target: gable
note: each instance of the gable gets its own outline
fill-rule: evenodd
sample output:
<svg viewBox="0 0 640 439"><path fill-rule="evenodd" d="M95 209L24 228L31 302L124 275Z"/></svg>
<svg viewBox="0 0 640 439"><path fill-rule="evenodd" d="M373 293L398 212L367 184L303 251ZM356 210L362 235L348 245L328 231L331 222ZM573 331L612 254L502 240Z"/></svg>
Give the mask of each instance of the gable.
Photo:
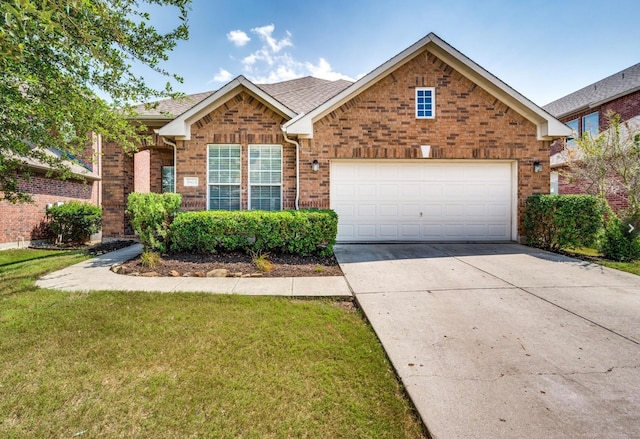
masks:
<svg viewBox="0 0 640 439"><path fill-rule="evenodd" d="M307 114L295 118L286 124L284 128L289 135L297 135L302 138L313 138L313 125L325 116L368 89L392 72L411 61L415 56L427 51L450 66L450 67L511 109L534 124L536 128L538 140L550 140L571 134L569 128L560 122L544 110L533 103L436 36L432 33L397 55L362 78L351 86Z"/></svg>
<svg viewBox="0 0 640 439"><path fill-rule="evenodd" d="M177 140L190 140L191 136L191 128L194 123L204 118L210 113L219 107L242 93L246 93L270 108L275 112L289 119L295 116L297 113L286 106L244 77L240 76L233 80L161 128L157 131L158 135L163 136L172 137Z"/></svg>
<svg viewBox="0 0 640 439"><path fill-rule="evenodd" d="M318 141L329 133L341 145L356 145L364 146L405 143L415 145L436 143L445 147L461 146L480 147L502 145L522 146L528 141L524 138L536 138L536 126L531 122L458 72L441 59L427 51L422 51L402 65L382 77L368 88L316 121L314 125L314 138ZM435 91L435 119L417 119L415 113L415 96L417 87L433 87Z"/></svg>
<svg viewBox="0 0 640 439"><path fill-rule="evenodd" d="M280 126L290 119L280 114L260 100L245 91L243 91L220 105L204 116L191 124L191 132L193 137L197 139L204 137L214 143L241 143L243 139L250 143L276 143L280 140L281 132Z"/></svg>

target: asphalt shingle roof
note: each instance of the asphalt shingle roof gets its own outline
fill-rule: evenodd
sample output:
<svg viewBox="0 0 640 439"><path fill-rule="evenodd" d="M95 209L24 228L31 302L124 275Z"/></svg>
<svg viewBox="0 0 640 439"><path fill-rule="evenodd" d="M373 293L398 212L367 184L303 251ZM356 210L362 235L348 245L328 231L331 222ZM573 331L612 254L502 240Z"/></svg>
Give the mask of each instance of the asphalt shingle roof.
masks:
<svg viewBox="0 0 640 439"><path fill-rule="evenodd" d="M308 112L326 101L352 84L352 82L344 80L332 81L309 76L305 77L271 84L257 84L255 85L287 107L299 114ZM169 113L172 117L177 117L214 93L214 90L190 95L177 100L169 99L158 101L156 108L146 109L144 105L137 106L138 113L143 116L161 116L165 113Z"/></svg>
<svg viewBox="0 0 640 439"><path fill-rule="evenodd" d="M583 88L564 97L543 106L543 108L555 117L562 117L582 109L605 102L632 92L640 88L640 63L639 63Z"/></svg>

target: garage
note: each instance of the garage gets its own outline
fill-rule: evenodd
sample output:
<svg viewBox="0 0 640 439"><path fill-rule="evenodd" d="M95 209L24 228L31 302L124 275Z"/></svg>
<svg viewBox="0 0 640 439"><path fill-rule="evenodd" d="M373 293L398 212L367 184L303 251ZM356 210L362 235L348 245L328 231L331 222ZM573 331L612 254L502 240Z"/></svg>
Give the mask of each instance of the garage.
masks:
<svg viewBox="0 0 640 439"><path fill-rule="evenodd" d="M445 241L502 241L513 240L512 232L515 228L513 221L515 167L513 162L456 161L343 160L331 162L331 175L330 196L331 206L339 215L338 242Z"/></svg>

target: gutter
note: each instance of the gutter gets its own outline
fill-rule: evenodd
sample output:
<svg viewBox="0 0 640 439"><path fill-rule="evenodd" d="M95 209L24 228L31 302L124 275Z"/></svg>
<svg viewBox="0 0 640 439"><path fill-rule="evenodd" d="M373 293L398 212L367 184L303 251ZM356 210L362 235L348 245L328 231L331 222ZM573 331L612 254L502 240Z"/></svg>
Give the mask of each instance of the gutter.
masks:
<svg viewBox="0 0 640 439"><path fill-rule="evenodd" d="M300 145L298 141L289 139L287 136L286 128L285 126L281 126L282 131L284 140L289 143L295 145L296 149L296 188L295 205L295 209L299 211L299 198L300 192L299 188L300 184L299 171L299 165L300 161L299 158L299 153Z"/></svg>

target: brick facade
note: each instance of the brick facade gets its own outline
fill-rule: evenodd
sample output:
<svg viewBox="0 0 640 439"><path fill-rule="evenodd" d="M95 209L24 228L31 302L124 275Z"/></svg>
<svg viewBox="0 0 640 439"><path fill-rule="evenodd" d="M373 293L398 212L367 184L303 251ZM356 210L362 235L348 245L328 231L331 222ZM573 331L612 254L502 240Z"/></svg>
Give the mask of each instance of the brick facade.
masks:
<svg viewBox="0 0 640 439"><path fill-rule="evenodd" d="M330 161L334 159L365 159L422 160L420 145L431 145L431 158L446 160L503 160L517 163L517 208L520 215L528 195L549 192L549 142L537 140L537 127L532 123L472 82L439 58L423 50L389 74L315 123L313 139L300 139L300 208L317 207L330 208ZM239 92L191 125L191 140L176 140L176 190L183 195L183 210L202 210L207 208L207 144L236 144L242 147L241 188L241 203L243 210L248 208L248 149L251 144L274 144L283 146L283 208L294 208L296 192L296 151L294 145L285 141L281 128L289 119L242 87ZM122 236L129 233L123 213L127 196L133 186L133 161L114 145L104 145L104 181L105 236ZM436 119L415 119L415 87L436 87ZM160 192L160 166L173 164L173 149L162 150L152 145L150 159L150 187L152 192ZM198 187L184 187L184 177L198 178ZM542 172L533 173L533 163L538 161L544 164ZM320 163L320 171L313 172L310 165L315 159Z"/></svg>
<svg viewBox="0 0 640 439"><path fill-rule="evenodd" d="M309 163L301 166L301 200L326 207L329 203L330 159L420 159L420 145L431 145L432 159L513 160L518 162L518 212L522 211L523 203L530 194L549 192L549 166L543 166L543 172L533 174L533 161L548 163L549 142L537 141L534 125L490 95L433 55L423 52L370 88L317 122L314 131L314 139L304 141L301 156L305 162L320 161L320 172L311 172ZM416 119L414 113L415 87L436 86L436 117L432 119Z"/></svg>
<svg viewBox="0 0 640 439"><path fill-rule="evenodd" d="M37 174L27 178L21 178L19 187L20 191L28 193L33 197L33 203L27 203L13 204L6 201L0 201L0 247L17 247L28 245L29 241L47 238L43 232L43 226L46 221L46 205L59 202L78 201L99 204L99 182L82 182L75 180L60 180L49 178L42 174Z"/></svg>

